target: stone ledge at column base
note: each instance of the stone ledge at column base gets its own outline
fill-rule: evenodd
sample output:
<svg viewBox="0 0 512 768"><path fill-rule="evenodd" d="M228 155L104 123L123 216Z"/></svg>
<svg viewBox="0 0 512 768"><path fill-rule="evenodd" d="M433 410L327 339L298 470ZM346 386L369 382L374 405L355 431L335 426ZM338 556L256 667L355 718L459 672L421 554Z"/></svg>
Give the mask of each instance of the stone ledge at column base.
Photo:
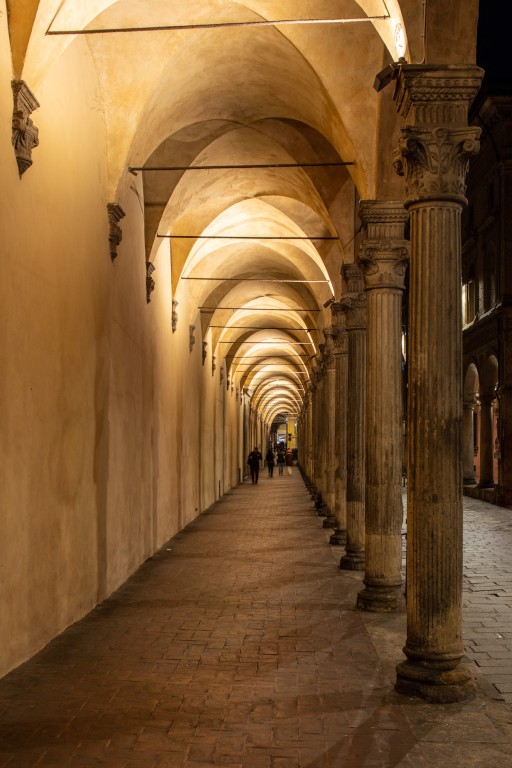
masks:
<svg viewBox="0 0 512 768"><path fill-rule="evenodd" d="M327 515L323 521L323 523L322 527L325 528L335 529L337 523L336 519L332 513L328 510Z"/></svg>
<svg viewBox="0 0 512 768"><path fill-rule="evenodd" d="M398 693L410 696L419 697L431 703L455 703L473 698L476 693L475 679L468 665L461 663L454 669L444 670L426 665L426 662L415 664L410 661L406 661L397 665L397 681L394 688Z"/></svg>
<svg viewBox="0 0 512 768"><path fill-rule="evenodd" d="M341 558L340 563L340 568L344 570L365 570L365 555L363 551L358 553L348 553Z"/></svg>
<svg viewBox="0 0 512 768"><path fill-rule="evenodd" d="M329 537L329 543L334 546L346 546L347 537L346 530L339 529L335 529L334 533Z"/></svg>
<svg viewBox="0 0 512 768"><path fill-rule="evenodd" d="M406 606L405 596L401 590L401 584L400 587L394 586L382 586L376 587L368 586L358 593L356 607L361 610L372 612L385 613L399 613L404 611Z"/></svg>
<svg viewBox="0 0 512 768"><path fill-rule="evenodd" d="M497 504L501 503L497 499L497 490L496 486L482 487L478 485L472 486L464 486L463 491L464 495L473 498L493 504Z"/></svg>

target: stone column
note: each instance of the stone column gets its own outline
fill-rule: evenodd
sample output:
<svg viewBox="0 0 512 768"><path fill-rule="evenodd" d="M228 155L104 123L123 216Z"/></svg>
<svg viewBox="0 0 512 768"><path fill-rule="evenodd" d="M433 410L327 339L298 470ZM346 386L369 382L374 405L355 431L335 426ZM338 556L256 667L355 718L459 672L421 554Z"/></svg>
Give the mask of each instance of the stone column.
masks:
<svg viewBox="0 0 512 768"><path fill-rule="evenodd" d="M340 568L352 570L364 570L365 560L365 394L366 368L366 299L364 295L364 281L360 268L354 264L344 265L343 270L348 292L342 298L340 303L346 315L346 325L348 337L348 376L347 397L348 403L347 426L347 535L346 554L340 559Z"/></svg>
<svg viewBox="0 0 512 768"><path fill-rule="evenodd" d="M474 433L473 428L474 412L475 402L463 401L462 431L463 449L463 481L464 485L475 485L476 481L474 467Z"/></svg>
<svg viewBox="0 0 512 768"><path fill-rule="evenodd" d="M313 411L313 399L311 383L308 387L307 410L307 473L309 481L313 482L312 460L313 452L313 433L312 429Z"/></svg>
<svg viewBox="0 0 512 768"><path fill-rule="evenodd" d="M315 451L315 485L318 492L321 496L323 501L324 491L324 465L323 420L324 416L323 401L324 390L323 371L321 361L315 370L316 394L316 428Z"/></svg>
<svg viewBox="0 0 512 768"><path fill-rule="evenodd" d="M330 538L330 544L345 546L347 537L347 509L346 494L347 472L347 392L348 370L348 335L346 329L346 318L340 302L335 302L331 307L333 322L334 356L335 364L335 407L334 422L336 462L334 491L335 499L334 515L336 522L334 531Z"/></svg>
<svg viewBox="0 0 512 768"><path fill-rule="evenodd" d="M362 201L360 207L360 217L367 233L361 245L360 262L363 270L367 303L366 412L365 567L364 589L358 594L357 607L365 610L379 612L401 611L405 608L401 574L403 509L402 504L402 458L401 327L404 278L409 256L409 243L404 238L404 227L408 216L402 202Z"/></svg>
<svg viewBox="0 0 512 768"><path fill-rule="evenodd" d="M465 200L465 179L469 156L478 152L480 129L467 127L467 110L479 87L482 71L470 65L437 66L420 64L399 66L395 96L399 112L408 123L402 130L395 168L406 177L406 207L410 213L411 251L409 317L407 583L407 638L404 650L407 660L397 667L397 691L439 702L459 701L474 694L474 682L470 671L460 663L464 652L462 636L462 486L461 433L462 387L461 273L460 216Z"/></svg>
<svg viewBox="0 0 512 768"><path fill-rule="evenodd" d="M494 487L493 466L493 411L494 389L485 386L479 397L480 407L480 475L479 488L490 488Z"/></svg>
<svg viewBox="0 0 512 768"><path fill-rule="evenodd" d="M323 527L334 527L334 515L335 499L334 490L335 472L337 460L335 448L335 365L334 352L333 331L330 326L323 330L325 340L324 355L324 387L325 391L324 404L324 432L323 439L325 454L325 501L327 505L328 517ZM330 526L326 524L330 520Z"/></svg>

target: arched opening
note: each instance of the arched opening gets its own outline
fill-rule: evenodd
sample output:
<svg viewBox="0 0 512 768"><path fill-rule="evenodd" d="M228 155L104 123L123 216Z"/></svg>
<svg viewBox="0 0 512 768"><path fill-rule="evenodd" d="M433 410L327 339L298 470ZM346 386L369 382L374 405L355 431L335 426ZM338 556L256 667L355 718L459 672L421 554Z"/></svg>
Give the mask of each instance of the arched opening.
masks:
<svg viewBox="0 0 512 768"><path fill-rule="evenodd" d="M479 386L479 375L475 363L471 363L467 368L464 380L463 399L463 431L462 435L463 445L463 481L465 486L475 486L480 475L479 436L479 408L478 404Z"/></svg>

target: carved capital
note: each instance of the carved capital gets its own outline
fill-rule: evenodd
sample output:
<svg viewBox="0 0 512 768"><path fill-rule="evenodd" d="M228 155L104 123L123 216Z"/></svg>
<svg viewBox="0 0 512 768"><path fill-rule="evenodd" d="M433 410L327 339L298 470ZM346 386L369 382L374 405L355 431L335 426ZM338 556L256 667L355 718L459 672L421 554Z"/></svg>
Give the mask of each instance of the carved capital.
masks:
<svg viewBox="0 0 512 768"><path fill-rule="evenodd" d="M402 65L399 69L394 97L400 114L406 119L407 125L402 130L399 142L399 153L394 156L395 170L406 178L407 206L422 200L451 200L465 205L465 183L469 157L479 151L480 128L468 128L468 109L480 86L483 71L477 67L469 65L436 66L423 65Z"/></svg>
<svg viewBox="0 0 512 768"><path fill-rule="evenodd" d="M369 200L361 201L359 214L365 228L366 236L361 245L360 250L359 261L364 275L366 291L375 288L404 289L404 277L409 257L409 242L404 239L404 229L408 214L402 202Z"/></svg>
<svg viewBox="0 0 512 768"><path fill-rule="evenodd" d="M148 304L151 299L151 294L155 287L155 282L152 276L153 272L154 272L155 268L154 264L147 260L146 265L146 299Z"/></svg>
<svg viewBox="0 0 512 768"><path fill-rule="evenodd" d="M362 245L359 259L363 269L365 280L366 290L386 288L400 290L404 290L404 278L409 258L409 243L405 240L393 243L386 241L377 241L367 240Z"/></svg>
<svg viewBox="0 0 512 768"><path fill-rule="evenodd" d="M360 266L356 262L342 265L342 273L347 286L347 291L350 293L356 293L364 290L364 278Z"/></svg>
<svg viewBox="0 0 512 768"><path fill-rule="evenodd" d="M33 162L31 157L32 149L39 145L38 130L29 116L40 104L23 80L13 80L11 84L13 95L12 140L20 178Z"/></svg>
<svg viewBox="0 0 512 768"><path fill-rule="evenodd" d="M340 303L346 316L346 325L347 331L366 330L367 324L367 304L365 295L361 292L356 294L349 294L342 297Z"/></svg>
<svg viewBox="0 0 512 768"><path fill-rule="evenodd" d="M107 205L109 229L109 249L112 262L117 258L117 248L122 239L122 230L118 223L125 215L125 213L121 206L116 203L108 203Z"/></svg>
<svg viewBox="0 0 512 768"><path fill-rule="evenodd" d="M323 334L325 339L325 343L323 351L323 363L325 370L333 369L334 365L334 332L332 327L327 327L323 329Z"/></svg>
<svg viewBox="0 0 512 768"><path fill-rule="evenodd" d="M171 326L173 334L177 329L178 317L177 309L178 303L178 301L174 300L172 300L172 301Z"/></svg>
<svg viewBox="0 0 512 768"><path fill-rule="evenodd" d="M406 126L401 132L398 146L403 163L394 165L400 174L405 176L407 201L406 206L414 202L424 200L451 200L466 205L466 177L470 157L478 153L480 146L479 140L480 128L466 128L422 127Z"/></svg>
<svg viewBox="0 0 512 768"><path fill-rule="evenodd" d="M332 329L333 333L334 351L334 355L336 356L348 353L348 336L346 328L346 318L345 311L341 303L342 302L334 302L331 306L333 325Z"/></svg>

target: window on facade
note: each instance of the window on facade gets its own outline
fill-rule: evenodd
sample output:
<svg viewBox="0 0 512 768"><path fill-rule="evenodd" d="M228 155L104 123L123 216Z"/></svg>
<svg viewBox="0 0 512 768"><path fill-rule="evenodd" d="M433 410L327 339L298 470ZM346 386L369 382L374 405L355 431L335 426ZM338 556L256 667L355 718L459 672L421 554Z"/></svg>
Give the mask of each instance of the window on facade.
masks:
<svg viewBox="0 0 512 768"><path fill-rule="evenodd" d="M472 280L462 285L462 317L463 325L468 325L474 322L476 313L476 298L475 281Z"/></svg>

